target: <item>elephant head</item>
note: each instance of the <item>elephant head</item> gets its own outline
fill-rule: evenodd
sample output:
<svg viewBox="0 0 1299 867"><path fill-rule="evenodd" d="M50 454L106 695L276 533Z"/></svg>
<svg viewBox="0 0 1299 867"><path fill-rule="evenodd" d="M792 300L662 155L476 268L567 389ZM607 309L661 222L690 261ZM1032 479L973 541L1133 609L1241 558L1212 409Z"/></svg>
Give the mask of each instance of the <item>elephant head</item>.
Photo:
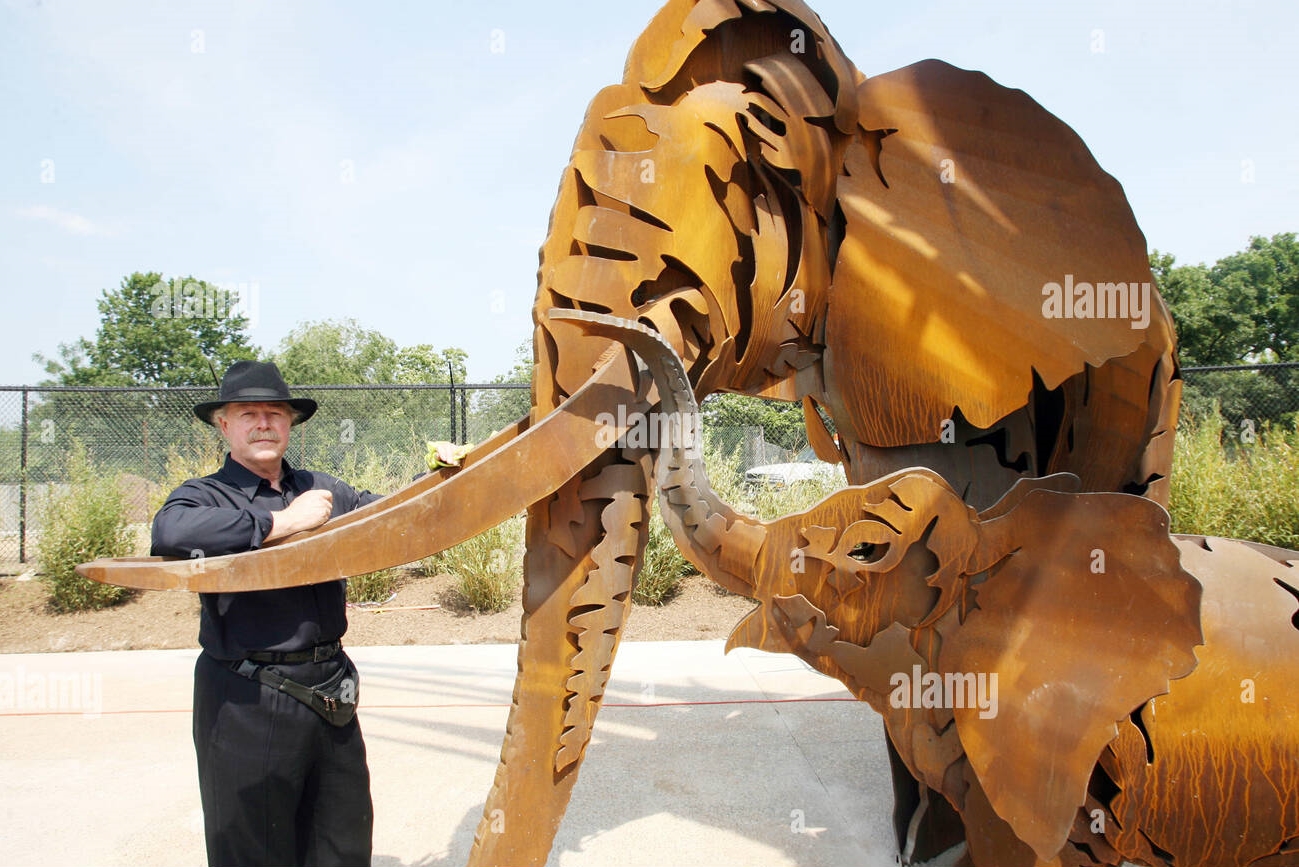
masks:
<svg viewBox="0 0 1299 867"><path fill-rule="evenodd" d="M973 505L988 506L1020 478L1072 471L1087 490L1127 490L1162 497L1179 390L1169 318L1151 283L1144 242L1118 184L1098 167L1074 132L1020 92L933 60L870 79L859 72L803 0L670 0L634 45L621 83L600 90L589 109L563 177L541 258L535 316L533 406L529 417L475 449L459 471L445 470L322 528L258 552L191 563L144 561L90 564L83 574L132 586L246 590L328 580L418 560L528 508L519 672L499 770L472 855L474 863L544 863L598 712L644 548L656 455L622 436L656 404L656 387L614 337L589 335L579 320L548 312L613 314L653 330L684 360L685 383L696 397L723 390L804 402L812 441L822 458L845 462L850 481L865 481L906 466L930 466ZM761 527L697 511L679 518L727 567L711 574L743 593L751 587L747 558L760 545ZM832 416L839 440L831 438L821 414Z"/></svg>

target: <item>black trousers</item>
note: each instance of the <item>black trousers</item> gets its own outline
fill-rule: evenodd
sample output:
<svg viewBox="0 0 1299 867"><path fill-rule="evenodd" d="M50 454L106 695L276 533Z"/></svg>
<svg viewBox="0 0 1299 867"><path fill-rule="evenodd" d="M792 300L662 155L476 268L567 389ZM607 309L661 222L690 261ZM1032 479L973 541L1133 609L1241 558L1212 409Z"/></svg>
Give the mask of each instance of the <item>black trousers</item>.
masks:
<svg viewBox="0 0 1299 867"><path fill-rule="evenodd" d="M365 747L358 720L336 728L294 698L232 672L225 663L202 653L196 662L193 725L209 867L281 867L285 865L318 865L322 867L368 867L371 861L373 814ZM325 662L274 666L274 671L306 685L320 684L340 669L341 658Z"/></svg>

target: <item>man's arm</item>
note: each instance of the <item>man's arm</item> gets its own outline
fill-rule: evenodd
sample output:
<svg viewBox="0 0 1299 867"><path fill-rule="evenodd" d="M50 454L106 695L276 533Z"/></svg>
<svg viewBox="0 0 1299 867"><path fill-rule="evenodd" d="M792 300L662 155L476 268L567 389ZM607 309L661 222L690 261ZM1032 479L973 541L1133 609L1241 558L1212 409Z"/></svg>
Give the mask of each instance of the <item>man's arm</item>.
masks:
<svg viewBox="0 0 1299 867"><path fill-rule="evenodd" d="M300 494L283 510L270 512L272 523L269 531L261 541L265 543L290 535L317 527L324 523L331 517L333 510L333 495L329 490L313 489Z"/></svg>
<svg viewBox="0 0 1299 867"><path fill-rule="evenodd" d="M322 472L312 472L313 484L313 489L332 491L334 499L334 510L332 516L336 517L347 513L383 498L384 495L376 494L366 490L362 491L335 477Z"/></svg>
<svg viewBox="0 0 1299 867"><path fill-rule="evenodd" d="M188 482L174 490L153 520L151 553L155 555L181 557L216 556L245 551L259 546L271 527L272 519L268 513L252 511L222 504L217 496L199 484Z"/></svg>
<svg viewBox="0 0 1299 867"><path fill-rule="evenodd" d="M257 549L264 543L318 526L328 520L332 511L332 493L326 490L305 491L284 509L272 512L245 509L219 503L214 496L200 485L186 483L169 496L153 522L151 554L180 557L217 556Z"/></svg>

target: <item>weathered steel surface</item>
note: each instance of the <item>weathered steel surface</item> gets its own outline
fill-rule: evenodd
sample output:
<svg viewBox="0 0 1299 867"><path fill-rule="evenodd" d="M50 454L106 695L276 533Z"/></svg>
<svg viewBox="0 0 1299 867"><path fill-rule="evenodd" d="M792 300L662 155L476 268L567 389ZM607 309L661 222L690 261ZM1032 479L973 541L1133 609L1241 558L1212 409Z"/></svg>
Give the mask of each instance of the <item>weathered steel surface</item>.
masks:
<svg viewBox="0 0 1299 867"><path fill-rule="evenodd" d="M702 462L685 445L668 443L657 461L661 510L678 543L707 575L761 604L736 627L728 645L794 653L879 710L905 769L955 807L964 821L969 863L986 867L1139 863L1211 866L1299 863L1299 582L1293 573L1299 553L1217 539L1168 536L1168 513L1149 499L1118 493L1081 492L1078 477L1065 474L1018 482L996 505L978 513L935 472L917 467L835 493L803 512L765 523L738 514L711 491ZM588 316L591 330L614 336L648 358L667 412L691 416L698 411L684 371L658 336L637 324Z"/></svg>
<svg viewBox="0 0 1299 867"><path fill-rule="evenodd" d="M909 859L965 837L973 865L1162 863L1295 864L1294 607L1286 557L1241 545L1169 541L1164 511L1180 387L1170 318L1153 287L1143 239L1122 191L1070 129L1022 93L934 60L866 79L802 0L670 0L631 49L623 81L598 92L577 135L542 249L535 311L533 409L529 420L472 454L464 471L435 476L301 538L251 554L207 560L199 586L188 564L95 564L90 574L116 583L229 590L326 580L418 558L529 504L518 677L498 771L470 857L473 865L545 863L598 713L644 550L652 490L681 547L709 577L762 603L734 632L732 643L796 652L882 709L896 753L899 844ZM689 412L695 399L722 390L803 401L817 454L843 462L852 487L805 512L762 525L713 496L697 455L635 435L659 396L624 348L633 345L659 380L663 412ZM997 710L921 700L895 707L896 677L997 674ZM1250 680L1257 700L1237 707L1224 687ZM956 809L931 821L918 813L940 799ZM593 315L609 313L639 325L629 329Z"/></svg>

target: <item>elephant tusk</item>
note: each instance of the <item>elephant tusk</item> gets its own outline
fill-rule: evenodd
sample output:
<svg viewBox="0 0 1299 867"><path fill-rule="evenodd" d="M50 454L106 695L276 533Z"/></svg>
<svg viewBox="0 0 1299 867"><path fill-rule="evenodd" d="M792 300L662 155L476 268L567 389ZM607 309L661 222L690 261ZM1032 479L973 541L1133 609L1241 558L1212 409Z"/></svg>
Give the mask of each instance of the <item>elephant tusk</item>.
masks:
<svg viewBox="0 0 1299 867"><path fill-rule="evenodd" d="M627 346L643 361L654 379L661 401L661 410L669 419L667 443L660 442L656 473L662 516L683 554L708 577L735 593L752 596L754 567L768 531L760 522L741 514L717 496L708 479L702 456L702 437L699 409L690 381L679 356L658 332L634 321L592 312L554 309L548 314L552 320L568 321L592 335L604 336Z"/></svg>
<svg viewBox="0 0 1299 867"><path fill-rule="evenodd" d="M100 559L79 565L76 572L95 581L139 589L232 592L283 588L335 580L414 562L481 533L557 490L607 448L608 436L626 433L596 419L606 407L621 403L646 407L633 388L634 378L625 356L618 354L601 365L581 389L531 427L525 419L473 450L460 470L443 470L419 479L394 494L307 532L255 551L187 560L161 557Z"/></svg>

